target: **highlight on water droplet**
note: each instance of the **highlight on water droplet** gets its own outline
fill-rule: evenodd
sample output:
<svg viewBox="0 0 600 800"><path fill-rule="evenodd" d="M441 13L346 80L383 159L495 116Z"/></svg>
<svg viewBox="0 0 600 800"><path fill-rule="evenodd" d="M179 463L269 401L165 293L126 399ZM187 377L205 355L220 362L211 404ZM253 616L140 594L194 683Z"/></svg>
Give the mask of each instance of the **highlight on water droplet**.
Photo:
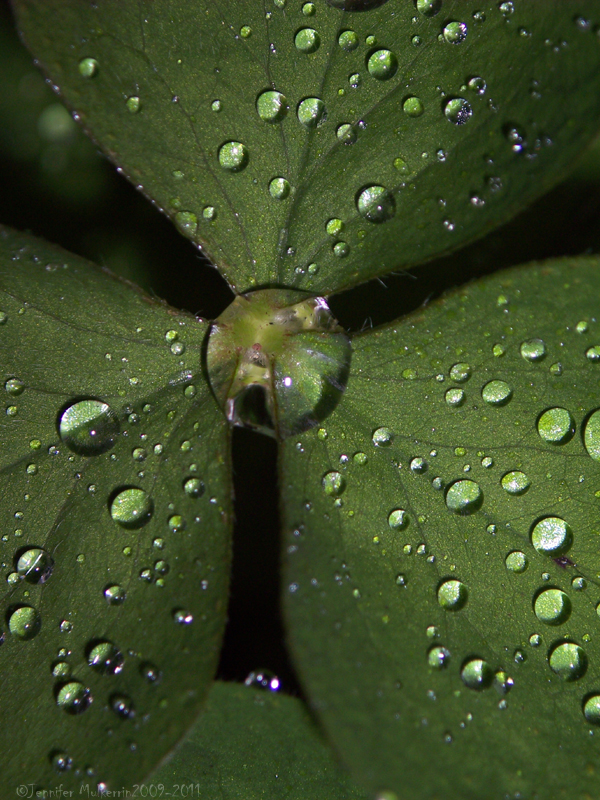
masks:
<svg viewBox="0 0 600 800"><path fill-rule="evenodd" d="M446 119L454 125L465 125L473 114L472 108L468 101L461 97L457 97L450 99L444 103L443 109Z"/></svg>
<svg viewBox="0 0 600 800"><path fill-rule="evenodd" d="M367 59L367 67L369 74L378 80L388 80L394 76L398 67L398 62L397 58L393 52L387 49L378 49L370 54Z"/></svg>
<svg viewBox="0 0 600 800"><path fill-rule="evenodd" d="M449 579L442 582L437 589L437 596L439 605L447 611L458 611L464 607L468 599L468 590L464 583L456 579Z"/></svg>
<svg viewBox="0 0 600 800"><path fill-rule="evenodd" d="M249 154L245 145L238 141L228 141L220 146L218 152L218 160L221 167L227 171L235 173L242 171L247 166L249 159Z"/></svg>
<svg viewBox="0 0 600 800"><path fill-rule="evenodd" d="M537 430L539 435L544 441L555 445L564 444L571 440L575 432L576 427L575 422L571 414L567 409L559 407L553 407L543 412L538 418L536 424Z"/></svg>
<svg viewBox="0 0 600 800"><path fill-rule="evenodd" d="M288 107L286 97L281 93L275 90L266 90L259 94L256 101L256 107L258 115L263 121L271 123L277 123L284 119L287 113Z"/></svg>
<svg viewBox="0 0 600 800"><path fill-rule="evenodd" d="M538 620L548 625L558 625L564 623L569 619L571 612L571 602L568 596L561 590L554 588L547 588L538 593L534 600L534 612Z"/></svg>
<svg viewBox="0 0 600 800"><path fill-rule="evenodd" d="M587 657L585 652L580 646L573 642L569 641L562 641L552 646L548 656L548 662L551 670L566 682L570 682L575 681L583 677L587 669L588 663Z"/></svg>
<svg viewBox="0 0 600 800"><path fill-rule="evenodd" d="M393 195L386 187L379 185L369 185L360 190L357 194L356 199L356 205L358 210L362 217L373 223L382 223L389 220L394 216L396 208L395 201Z"/></svg>
<svg viewBox="0 0 600 800"><path fill-rule="evenodd" d="M483 503L483 493L479 485L474 481L467 479L462 479L456 481L450 485L446 491L445 500L447 507L452 511L461 515L468 515L474 513L480 509Z"/></svg>
<svg viewBox="0 0 600 800"><path fill-rule="evenodd" d="M116 490L109 501L109 508L112 519L124 528L131 529L138 529L149 521L153 512L153 501L146 491L137 487L124 487Z"/></svg>
<svg viewBox="0 0 600 800"><path fill-rule="evenodd" d="M462 666L460 675L465 685L469 688L475 690L482 690L489 687L492 683L494 676L493 671L487 662L480 658L474 657L468 659Z"/></svg>
<svg viewBox="0 0 600 800"><path fill-rule="evenodd" d="M531 530L531 542L537 551L553 555L559 555L567 551L572 543L572 531L566 522L561 518L553 516L548 516L537 521L533 526Z"/></svg>
<svg viewBox="0 0 600 800"><path fill-rule="evenodd" d="M322 487L325 495L332 497L339 497L344 491L346 487L346 483L345 479L341 473L337 471L329 471L322 477Z"/></svg>
<svg viewBox="0 0 600 800"><path fill-rule="evenodd" d="M527 492L530 486L529 480L526 474L520 471L515 470L507 473L502 477L501 482L502 488L508 493L514 496L520 496Z"/></svg>
<svg viewBox="0 0 600 800"><path fill-rule="evenodd" d="M117 416L108 404L92 397L71 402L60 412L57 425L59 437L71 451L79 455L88 456L100 455L113 447L120 430L119 422Z"/></svg>

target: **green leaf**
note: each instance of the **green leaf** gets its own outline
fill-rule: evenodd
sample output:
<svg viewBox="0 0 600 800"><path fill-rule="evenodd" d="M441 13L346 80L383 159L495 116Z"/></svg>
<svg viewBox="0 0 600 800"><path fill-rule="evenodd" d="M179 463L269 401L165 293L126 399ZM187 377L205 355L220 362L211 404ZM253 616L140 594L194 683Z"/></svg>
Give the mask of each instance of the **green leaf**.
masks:
<svg viewBox="0 0 600 800"><path fill-rule="evenodd" d="M5 586L2 603L2 706L7 720L2 737L2 796L13 796L18 784L80 786L104 783L114 790L144 777L177 741L196 716L217 665L226 609L230 541L231 495L228 430L202 375L199 357L207 324L153 301L85 261L31 237L0 229L0 359L4 400L0 420L0 523Z"/></svg>
<svg viewBox="0 0 600 800"><path fill-rule="evenodd" d="M321 427L283 444L282 481L285 513L286 601L292 648L310 699L345 762L370 790L393 790L403 799L470 800L493 797L594 797L597 791L600 708L600 639L597 632L600 595L600 325L598 319L600 259L565 259L498 274L465 288L391 326L356 336L349 384L340 405Z"/></svg>
<svg viewBox="0 0 600 800"><path fill-rule="evenodd" d="M215 683L210 693L205 711L193 728L190 734L171 759L154 774L148 783L148 788L164 786L164 793L180 791L180 796L186 796L182 787L194 787L188 795L213 800L278 800L282 798L289 800L356 800L364 797L362 792L352 786L345 772L340 769L300 700L285 695L228 683Z"/></svg>
<svg viewBox="0 0 600 800"><path fill-rule="evenodd" d="M600 49L594 30L596 0L550 4L541 12L537 3L458 0L430 3L386 2L363 13L343 12L333 4L277 1L268 8L251 0L138 2L119 0L83 4L75 0L13 0L25 40L84 125L131 180L160 206L189 238L202 247L238 291L273 283L327 294L401 266L411 266L467 242L507 218L558 178L599 125Z"/></svg>

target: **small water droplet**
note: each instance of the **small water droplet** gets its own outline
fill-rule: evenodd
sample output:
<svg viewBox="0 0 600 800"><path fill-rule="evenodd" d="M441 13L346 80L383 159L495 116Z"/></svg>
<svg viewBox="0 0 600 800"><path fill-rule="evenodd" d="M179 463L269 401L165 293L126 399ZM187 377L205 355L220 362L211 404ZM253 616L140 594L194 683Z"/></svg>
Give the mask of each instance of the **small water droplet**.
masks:
<svg viewBox="0 0 600 800"><path fill-rule="evenodd" d="M11 612L8 621L9 632L16 638L22 641L27 641L32 639L39 633L42 623L41 615L36 609L30 606L20 606Z"/></svg>
<svg viewBox="0 0 600 800"><path fill-rule="evenodd" d="M78 68L79 72L82 77L89 78L95 77L98 73L99 69L99 65L97 60L93 58L87 57L79 61Z"/></svg>
<svg viewBox="0 0 600 800"><path fill-rule="evenodd" d="M584 700L582 708L583 713L587 721L595 725L600 725L600 694L596 694L588 697Z"/></svg>
<svg viewBox="0 0 600 800"><path fill-rule="evenodd" d="M135 708L131 698L123 694L113 694L110 699L110 706L113 712L123 719L132 719L135 715Z"/></svg>
<svg viewBox="0 0 600 800"><path fill-rule="evenodd" d="M189 237L193 237L197 230L198 224L197 216L193 212L185 211L180 211L175 214L174 221L180 232Z"/></svg>
<svg viewBox="0 0 600 800"><path fill-rule="evenodd" d="M407 513L404 509L398 508L391 511L388 517L388 524L391 529L398 530L404 530L408 526L409 518Z"/></svg>
<svg viewBox="0 0 600 800"><path fill-rule="evenodd" d="M141 527L147 523L151 517L153 512L153 503L151 498L145 490L135 487L129 487L118 490L110 502L110 513L113 520L122 526L129 529L136 529Z"/></svg>
<svg viewBox="0 0 600 800"><path fill-rule="evenodd" d="M11 378L6 381L4 386L5 390L8 394L12 396L16 396L20 395L24 391L25 385L23 381L17 378Z"/></svg>
<svg viewBox="0 0 600 800"><path fill-rule="evenodd" d="M287 114L288 108L286 97L280 92L273 90L268 90L263 92L257 97L256 104L257 113L264 122L275 123L282 121Z"/></svg>
<svg viewBox="0 0 600 800"><path fill-rule="evenodd" d="M178 514L169 516L168 523L169 530L173 533L177 533L183 531L186 527L186 523L183 517Z"/></svg>
<svg viewBox="0 0 600 800"><path fill-rule="evenodd" d="M472 372L470 365L464 362L460 362L452 366L449 373L450 378L454 381L458 383L463 383L469 380L471 376Z"/></svg>
<svg viewBox="0 0 600 800"><path fill-rule="evenodd" d="M79 681L69 681L59 687L56 693L56 704L66 712L71 715L77 715L82 713L93 703L93 698L89 688Z"/></svg>
<svg viewBox="0 0 600 800"><path fill-rule="evenodd" d="M126 593L123 587L116 584L112 584L104 589L103 593L106 601L110 605L116 605L114 606L122 605L126 598Z"/></svg>
<svg viewBox="0 0 600 800"><path fill-rule="evenodd" d="M375 430L372 435L372 440L374 445L380 447L386 447L391 445L393 441L393 433L390 428L383 426L385 427L380 427Z"/></svg>
<svg viewBox="0 0 600 800"><path fill-rule="evenodd" d="M455 579L450 579L445 581L438 587L437 594L438 602L443 609L450 611L456 611L462 609L466 604L468 597L468 590L464 583Z"/></svg>
<svg viewBox="0 0 600 800"><path fill-rule="evenodd" d="M300 123L307 128L311 129L321 125L326 121L326 115L325 104L320 98L314 97L309 97L302 100L297 107L297 117Z"/></svg>
<svg viewBox="0 0 600 800"><path fill-rule="evenodd" d="M467 100L461 97L453 98L444 103L444 114L446 118L455 125L462 125L468 122L473 113L471 105L469 104Z"/></svg>
<svg viewBox="0 0 600 800"><path fill-rule="evenodd" d="M451 656L450 651L446 648L440 645L435 645L428 650L427 659L429 666L435 669L444 669L448 667Z"/></svg>
<svg viewBox="0 0 600 800"><path fill-rule="evenodd" d="M534 338L522 342L520 346L520 352L522 357L526 360L534 362L542 360L546 354L545 343L540 338Z"/></svg>
<svg viewBox="0 0 600 800"><path fill-rule="evenodd" d="M72 759L64 752L53 752L50 758L52 766L56 772L61 773L69 771L73 765Z"/></svg>
<svg viewBox="0 0 600 800"><path fill-rule="evenodd" d="M565 681L570 682L580 679L586 673L588 661L585 651L580 646L572 642L564 641L553 646L548 657L548 663L553 672L554 672Z"/></svg>
<svg viewBox="0 0 600 800"><path fill-rule="evenodd" d="M457 388L453 388L445 391L445 400L448 405L454 407L459 407L463 405L465 401L466 397L465 392L461 389Z"/></svg>
<svg viewBox="0 0 600 800"><path fill-rule="evenodd" d="M570 528L564 520L558 517L550 516L541 519L535 523L531 531L531 541L537 551L554 555L559 555L569 549L572 542L572 533Z"/></svg>
<svg viewBox="0 0 600 800"><path fill-rule="evenodd" d="M443 37L446 42L450 44L458 44L464 42L467 37L467 33L468 31L467 26L464 22L456 21L451 21L445 25L442 31Z"/></svg>
<svg viewBox="0 0 600 800"><path fill-rule="evenodd" d="M526 474L520 471L512 471L507 473L502 477L501 482L502 487L508 494L519 496L524 494L530 488L530 483Z"/></svg>
<svg viewBox="0 0 600 800"><path fill-rule="evenodd" d="M467 85L470 90L479 95L483 95L487 88L486 82L482 77L478 76L474 76L469 80Z"/></svg>
<svg viewBox="0 0 600 800"><path fill-rule="evenodd" d="M70 450L79 455L88 456L100 455L113 447L120 428L117 417L108 404L96 399L84 399L70 403L60 414L58 422L58 432L60 437Z"/></svg>
<svg viewBox="0 0 600 800"><path fill-rule="evenodd" d="M327 234L331 236L336 237L341 233L344 228L344 225L341 219L337 218L332 218L327 221L326 226L326 230Z"/></svg>
<svg viewBox="0 0 600 800"><path fill-rule="evenodd" d="M370 54L367 60L367 67L369 74L378 80L388 80L394 76L398 67L398 61L395 55L392 51L385 49L379 49Z"/></svg>
<svg viewBox="0 0 600 800"><path fill-rule="evenodd" d="M122 671L124 663L124 657L120 650L112 642L106 641L100 641L91 644L88 648L87 653L87 657L88 665L98 672L104 675L117 675Z"/></svg>
<svg viewBox="0 0 600 800"><path fill-rule="evenodd" d="M297 49L302 53L309 54L316 52L320 45L320 38L318 32L311 28L302 28L296 33L294 41Z"/></svg>
<svg viewBox="0 0 600 800"><path fill-rule="evenodd" d="M585 424L584 433L584 442L586 450L589 456L596 461L600 461L600 409L597 409L589 416Z"/></svg>
<svg viewBox="0 0 600 800"><path fill-rule="evenodd" d="M183 609L178 609L173 612L173 619L176 624L184 626L190 625L193 621L193 615L189 612Z"/></svg>
<svg viewBox="0 0 600 800"><path fill-rule="evenodd" d="M355 50L359 46L360 42L358 35L352 30L345 30L340 33L338 39L338 43L340 47L344 50L348 52Z"/></svg>
<svg viewBox="0 0 600 800"><path fill-rule="evenodd" d="M331 497L338 497L343 493L346 487L346 481L342 474L336 471L329 471L322 477L322 487L325 494Z"/></svg>
<svg viewBox="0 0 600 800"><path fill-rule="evenodd" d="M569 598L565 593L558 589L549 588L544 590L537 595L534 602L534 612L537 618L542 622L549 625L558 625L567 621L571 613L571 603Z"/></svg>
<svg viewBox="0 0 600 800"><path fill-rule="evenodd" d="M162 678L162 672L157 666L150 662L147 661L140 664L139 670L142 677L148 684L158 684Z"/></svg>
<svg viewBox="0 0 600 800"><path fill-rule="evenodd" d="M540 437L545 441L551 444L565 444L572 438L575 431L575 423L571 414L566 408L555 407L545 410L539 417L537 421L537 430Z"/></svg>
<svg viewBox="0 0 600 800"><path fill-rule="evenodd" d="M483 493L477 482L467 479L463 479L452 483L447 489L445 497L446 504L449 509L457 514L466 515L474 513L480 509L483 503Z"/></svg>
<svg viewBox="0 0 600 800"><path fill-rule="evenodd" d="M521 551L512 551L505 557L505 566L510 571L519 574L524 572L528 566L528 561L526 555Z"/></svg>
<svg viewBox="0 0 600 800"><path fill-rule="evenodd" d="M276 177L271 180L269 184L269 194L275 199L282 200L288 197L290 192L290 184L284 177Z"/></svg>
<svg viewBox="0 0 600 800"><path fill-rule="evenodd" d="M236 173L241 171L248 165L249 155L247 148L243 143L236 141L228 141L220 146L218 152L218 158L220 166L228 172Z"/></svg>
<svg viewBox="0 0 600 800"><path fill-rule="evenodd" d="M490 666L485 660L478 658L471 658L464 663L461 669L461 678L466 686L471 689L478 690L482 690L490 686L494 678L494 674Z"/></svg>
<svg viewBox="0 0 600 800"><path fill-rule="evenodd" d="M190 477L185 479L183 483L183 489L187 495L193 498L198 498L202 496L205 492L205 488L203 482L199 478L195 477Z"/></svg>
<svg viewBox="0 0 600 800"><path fill-rule="evenodd" d="M481 392L483 400L490 405L503 406L507 404L512 397L512 389L505 381L499 380L493 380L484 385Z"/></svg>
<svg viewBox="0 0 600 800"><path fill-rule="evenodd" d="M383 186L379 185L369 185L358 192L356 199L357 208L362 217L373 223L382 223L388 221L394 216L396 208L394 198L391 192Z"/></svg>
<svg viewBox="0 0 600 800"><path fill-rule="evenodd" d="M438 14L442 7L442 0L415 0L415 5L417 9L423 16L432 17Z"/></svg>
<svg viewBox="0 0 600 800"><path fill-rule="evenodd" d="M29 583L34 584L43 584L50 578L54 566L54 562L50 555L43 549L38 547L30 547L20 552L16 561L16 570L19 576Z"/></svg>
<svg viewBox="0 0 600 800"><path fill-rule="evenodd" d="M256 689L261 689L271 691L279 691L281 687L281 682L277 675L269 670L263 669L251 671L246 677L244 681L244 685Z"/></svg>
<svg viewBox="0 0 600 800"><path fill-rule="evenodd" d="M130 113L135 114L139 112L141 108L141 100L139 96L130 96L126 102L126 107Z"/></svg>
<svg viewBox="0 0 600 800"><path fill-rule="evenodd" d="M402 108L404 113L411 117L416 118L423 115L425 108L420 98L416 96L408 96L403 102Z"/></svg>
<svg viewBox="0 0 600 800"><path fill-rule="evenodd" d="M427 463L425 459L421 457L416 457L411 460L409 464L409 468L413 474L423 474L427 471L428 467Z"/></svg>
<svg viewBox="0 0 600 800"><path fill-rule="evenodd" d="M588 360L595 362L600 362L600 345L594 345L586 350L585 354Z"/></svg>

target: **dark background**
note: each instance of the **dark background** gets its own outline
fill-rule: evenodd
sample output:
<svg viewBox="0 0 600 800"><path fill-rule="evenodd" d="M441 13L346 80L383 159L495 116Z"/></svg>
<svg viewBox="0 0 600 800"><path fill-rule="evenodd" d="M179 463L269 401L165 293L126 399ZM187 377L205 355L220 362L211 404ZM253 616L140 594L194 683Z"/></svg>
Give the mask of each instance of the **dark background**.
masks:
<svg viewBox="0 0 600 800"><path fill-rule="evenodd" d="M0 0L0 222L34 233L113 270L174 306L211 319L219 315L233 297L219 274L142 195L125 181L82 133L41 77L16 35L6 0ZM343 325L352 331L389 321L416 308L449 289L488 272L535 259L600 252L600 142L596 142L559 186L495 233L447 257L421 267L412 274L401 272L331 298L332 310ZM286 691L301 693L286 651L279 604L279 536L275 441L247 431L235 430L233 442L236 517L230 615L218 677L243 681L250 671L265 668L279 675Z"/></svg>

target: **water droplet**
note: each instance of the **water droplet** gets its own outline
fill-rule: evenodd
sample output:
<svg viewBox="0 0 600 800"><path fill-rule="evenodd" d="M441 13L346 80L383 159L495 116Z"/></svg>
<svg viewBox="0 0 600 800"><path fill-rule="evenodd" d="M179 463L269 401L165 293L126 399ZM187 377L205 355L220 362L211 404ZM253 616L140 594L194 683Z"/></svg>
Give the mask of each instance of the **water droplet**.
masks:
<svg viewBox="0 0 600 800"><path fill-rule="evenodd" d="M482 690L490 686L494 678L494 674L490 666L485 660L478 658L471 658L465 662L461 669L461 677L466 686L471 689L478 690Z"/></svg>
<svg viewBox="0 0 600 800"><path fill-rule="evenodd" d="M220 166L229 172L237 173L241 171L247 166L249 158L248 150L243 143L236 141L228 141L221 145L218 151L218 158Z"/></svg>
<svg viewBox="0 0 600 800"><path fill-rule="evenodd" d="M584 442L587 452L592 459L600 462L600 409L597 409L590 415L585 424L584 433Z"/></svg>
<svg viewBox="0 0 600 800"><path fill-rule="evenodd" d="M398 508L391 511L388 517L388 524L391 529L398 530L403 530L407 527L409 520L407 512L403 509Z"/></svg>
<svg viewBox="0 0 600 800"><path fill-rule="evenodd" d="M571 613L571 603L569 598L565 593L558 589L545 589L536 596L534 603L534 611L537 618L542 622L549 625L558 625L567 621Z"/></svg>
<svg viewBox="0 0 600 800"><path fill-rule="evenodd" d="M451 611L456 611L462 609L466 603L468 598L468 590L464 583L455 579L450 579L443 582L439 587L437 591L437 596L440 606L446 610Z"/></svg>
<svg viewBox="0 0 600 800"><path fill-rule="evenodd" d="M197 216L193 212L185 211L180 211L175 214L174 221L180 232L189 237L193 237L197 230L198 224Z"/></svg>
<svg viewBox="0 0 600 800"><path fill-rule="evenodd" d="M256 108L259 116L263 121L271 123L281 122L287 114L288 108L286 97L280 92L273 90L268 90L260 93L256 101Z"/></svg>
<svg viewBox="0 0 600 800"><path fill-rule="evenodd" d="M316 52L320 45L320 37L316 30L309 28L301 28L296 34L294 42L296 47L300 52L308 54Z"/></svg>
<svg viewBox="0 0 600 800"><path fill-rule="evenodd" d="M332 218L327 221L326 226L326 230L327 234L331 236L336 237L341 233L344 228L344 225L341 219L336 218Z"/></svg>
<svg viewBox="0 0 600 800"><path fill-rule="evenodd" d="M216 113L217 113L221 111L222 105L220 100L217 99L211 102L211 110Z"/></svg>
<svg viewBox="0 0 600 800"><path fill-rule="evenodd" d="M336 257L341 258L346 258L350 251L350 246L345 242L341 241L336 243L333 247L333 252Z"/></svg>
<svg viewBox="0 0 600 800"><path fill-rule="evenodd" d="M507 404L512 397L512 390L506 382L501 380L493 380L484 385L481 392L483 401L491 405L502 406Z"/></svg>
<svg viewBox="0 0 600 800"><path fill-rule="evenodd" d="M123 719L132 719L135 715L135 708L131 699L127 695L119 694L113 694L110 699L110 705L113 712Z"/></svg>
<svg viewBox="0 0 600 800"><path fill-rule="evenodd" d="M341 32L338 38L338 43L340 47L344 50L348 52L355 50L359 45L360 41L358 35L354 31L350 30L346 30Z"/></svg>
<svg viewBox="0 0 600 800"><path fill-rule="evenodd" d="M382 223L391 219L395 213L395 201L391 192L383 186L377 185L371 185L361 189L357 195L356 202L357 208L362 217L373 223Z"/></svg>
<svg viewBox="0 0 600 800"><path fill-rule="evenodd" d="M513 0L506 0L506 2L499 2L498 7L503 16L507 17L513 14L515 9Z"/></svg>
<svg viewBox="0 0 600 800"><path fill-rule="evenodd" d="M420 98L416 96L408 96L403 102L403 112L409 116L414 118L419 117L424 113L424 106Z"/></svg>
<svg viewBox="0 0 600 800"><path fill-rule="evenodd" d="M187 495L193 498L197 498L201 497L204 493L205 489L203 482L199 479L195 477L190 477L185 479L183 485L184 490Z"/></svg>
<svg viewBox="0 0 600 800"><path fill-rule="evenodd" d="M387 427L380 427L375 430L372 435L372 440L374 445L380 447L386 447L391 445L393 441L393 432Z"/></svg>
<svg viewBox="0 0 600 800"><path fill-rule="evenodd" d="M319 98L313 97L309 97L302 100L297 107L297 118L302 125L310 129L319 126L325 122L326 116L325 103Z"/></svg>
<svg viewBox="0 0 600 800"><path fill-rule="evenodd" d="M114 606L122 605L126 598L126 593L123 587L116 584L112 584L104 589L103 593L107 603Z"/></svg>
<svg viewBox="0 0 600 800"><path fill-rule="evenodd" d="M139 112L141 108L141 100L139 96L130 96L126 102L126 107L130 113L135 114Z"/></svg>
<svg viewBox="0 0 600 800"><path fill-rule="evenodd" d="M588 359L593 362L600 362L600 345L596 345L587 349L585 354Z"/></svg>
<svg viewBox="0 0 600 800"><path fill-rule="evenodd" d="M512 551L506 556L505 561L506 568L510 571L516 573L522 573L527 569L528 563L526 555L521 551Z"/></svg>
<svg viewBox="0 0 600 800"><path fill-rule="evenodd" d="M181 515L177 514L169 517L168 522L168 526L170 531L174 533L180 532L186 529L186 524L184 519Z"/></svg>
<svg viewBox="0 0 600 800"><path fill-rule="evenodd" d="M46 582L51 575L53 570L54 562L50 555L43 548L31 547L20 553L16 562L16 570L19 576L32 584L42 584Z"/></svg>
<svg viewBox="0 0 600 800"><path fill-rule="evenodd" d="M59 773L63 773L68 771L72 768L73 764L72 760L67 753L63 752L55 752L51 754L51 762L53 769Z"/></svg>
<svg viewBox="0 0 600 800"><path fill-rule="evenodd" d="M357 139L357 131L354 125L347 123L343 123L338 126L336 133L338 140L344 144L350 145L355 143Z"/></svg>
<svg viewBox="0 0 600 800"><path fill-rule="evenodd" d="M183 609L178 609L173 612L173 619L176 624L184 626L190 625L193 621L193 615L189 612Z"/></svg>
<svg viewBox="0 0 600 800"><path fill-rule="evenodd" d="M452 380L458 383L462 383L466 382L470 378L472 373L470 365L466 363L461 362L453 365L450 370L449 375Z"/></svg>
<svg viewBox="0 0 600 800"><path fill-rule="evenodd" d="M540 338L532 338L521 343L520 350L521 356L526 360L534 362L542 360L546 354L545 343Z"/></svg>
<svg viewBox="0 0 600 800"><path fill-rule="evenodd" d="M110 503L110 513L113 520L122 526L129 529L136 529L141 527L147 523L152 515L153 511L153 504L152 500L145 490L134 487L129 487L118 490L114 497Z"/></svg>
<svg viewBox="0 0 600 800"><path fill-rule="evenodd" d="M92 644L88 649L87 654L88 665L98 672L104 675L117 675L122 671L124 663L124 657L120 650L111 642L107 641L100 641Z"/></svg>
<svg viewBox="0 0 600 800"><path fill-rule="evenodd" d="M316 12L316 8L315 4L311 2L303 3L302 10L303 15L308 16L313 16Z"/></svg>
<svg viewBox="0 0 600 800"><path fill-rule="evenodd" d="M77 715L82 713L94 702L89 688L79 681L69 681L58 688L56 695L56 704L67 713L73 715Z"/></svg>
<svg viewBox="0 0 600 800"><path fill-rule="evenodd" d="M419 13L427 17L432 17L438 14L442 7L442 0L415 0L415 5Z"/></svg>
<svg viewBox="0 0 600 800"><path fill-rule="evenodd" d="M458 514L465 515L474 513L480 509L483 503L483 494L478 484L471 480L463 479L455 482L450 485L446 492L445 499L447 507L452 511Z"/></svg>
<svg viewBox="0 0 600 800"><path fill-rule="evenodd" d="M564 520L558 517L550 516L541 519L534 525L531 531L531 540L534 547L540 552L554 555L558 555L565 552L570 546L572 542L572 533L570 528Z"/></svg>
<svg viewBox="0 0 600 800"><path fill-rule="evenodd" d="M427 463L425 459L421 457L416 457L410 460L409 467L413 474L423 474L427 471L428 467Z"/></svg>
<svg viewBox="0 0 600 800"><path fill-rule="evenodd" d="M240 30L240 34L241 38L246 39L250 38L252 34L252 30L250 26L246 25L242 26Z"/></svg>
<svg viewBox="0 0 600 800"><path fill-rule="evenodd" d="M598 726L600 723L600 694L596 694L590 696L585 699L582 707L583 713L587 721Z"/></svg>
<svg viewBox="0 0 600 800"><path fill-rule="evenodd" d="M62 440L70 450L80 455L87 456L99 455L112 448L120 429L118 418L108 404L96 399L84 399L69 404L60 415L58 423L58 432Z"/></svg>
<svg viewBox="0 0 600 800"><path fill-rule="evenodd" d="M290 192L290 184L284 177L276 177L271 180L269 184L269 194L275 199L282 200L288 197Z"/></svg>
<svg viewBox="0 0 600 800"><path fill-rule="evenodd" d="M554 407L543 412L537 420L537 429L538 433L543 440L552 444L564 444L572 438L575 431L575 423L571 414L566 408Z"/></svg>
<svg viewBox="0 0 600 800"><path fill-rule="evenodd" d="M427 659L429 666L435 669L445 669L449 664L451 655L448 649L439 645L437 645L430 648L427 655Z"/></svg>
<svg viewBox="0 0 600 800"><path fill-rule="evenodd" d="M275 673L265 669L251 671L246 677L243 685L257 689L262 689L272 691L279 691L281 684L280 680Z"/></svg>
<svg viewBox="0 0 600 800"><path fill-rule="evenodd" d="M150 662L147 661L140 664L139 670L142 677L148 684L158 684L162 678L162 672L157 666Z"/></svg>
<svg viewBox="0 0 600 800"><path fill-rule="evenodd" d="M451 21L444 26L442 33L445 41L450 44L458 44L464 42L467 36L467 26L464 22L456 21Z"/></svg>
<svg viewBox="0 0 600 800"><path fill-rule="evenodd" d="M530 488L530 483L527 475L519 471L511 471L504 475L501 480L501 484L504 490L510 494L518 496L522 495Z"/></svg>
<svg viewBox="0 0 600 800"><path fill-rule="evenodd" d="M356 89L360 86L362 81L361 77L359 73L354 73L349 76L348 81L351 87Z"/></svg>
<svg viewBox="0 0 600 800"><path fill-rule="evenodd" d="M99 69L99 65L97 60L93 58L87 57L89 58L84 58L79 62L78 67L79 72L82 77L89 78L95 77L98 73Z"/></svg>
<svg viewBox="0 0 600 800"><path fill-rule="evenodd" d="M8 626L11 634L16 638L23 641L27 641L33 639L40 631L42 622L40 613L34 608L30 606L21 606L11 612L8 621Z"/></svg>
<svg viewBox="0 0 600 800"><path fill-rule="evenodd" d="M466 397L465 392L461 389L457 388L453 388L446 391L445 396L445 400L448 405L454 407L458 407L463 405L465 401Z"/></svg>
<svg viewBox="0 0 600 800"><path fill-rule="evenodd" d="M467 85L470 90L479 95L483 95L487 88L486 82L482 77L478 76L474 76L469 80Z"/></svg>
<svg viewBox="0 0 600 800"><path fill-rule="evenodd" d="M580 679L586 673L588 661L584 650L576 644L568 641L564 641L553 646L548 657L548 663L553 672L554 672L565 681L570 682Z"/></svg>
<svg viewBox="0 0 600 800"><path fill-rule="evenodd" d="M344 491L346 487L346 481L342 474L336 471L329 471L322 477L322 487L324 492L327 496L336 497L340 496Z"/></svg>
<svg viewBox="0 0 600 800"><path fill-rule="evenodd" d="M206 205L202 211L202 215L204 219L210 221L215 219L217 214L215 207L210 205Z"/></svg>
<svg viewBox="0 0 600 800"><path fill-rule="evenodd" d="M367 62L367 68L370 75L379 80L388 80L394 76L398 67L398 61L394 53L386 49L379 49L369 55Z"/></svg>
<svg viewBox="0 0 600 800"><path fill-rule="evenodd" d="M452 98L445 103L444 108L444 115L450 122L456 125L462 125L466 123L473 114L472 108L468 101L461 97Z"/></svg>
<svg viewBox="0 0 600 800"><path fill-rule="evenodd" d="M18 396L24 391L25 385L23 381L17 378L10 378L5 383L5 389L8 394L12 396Z"/></svg>

